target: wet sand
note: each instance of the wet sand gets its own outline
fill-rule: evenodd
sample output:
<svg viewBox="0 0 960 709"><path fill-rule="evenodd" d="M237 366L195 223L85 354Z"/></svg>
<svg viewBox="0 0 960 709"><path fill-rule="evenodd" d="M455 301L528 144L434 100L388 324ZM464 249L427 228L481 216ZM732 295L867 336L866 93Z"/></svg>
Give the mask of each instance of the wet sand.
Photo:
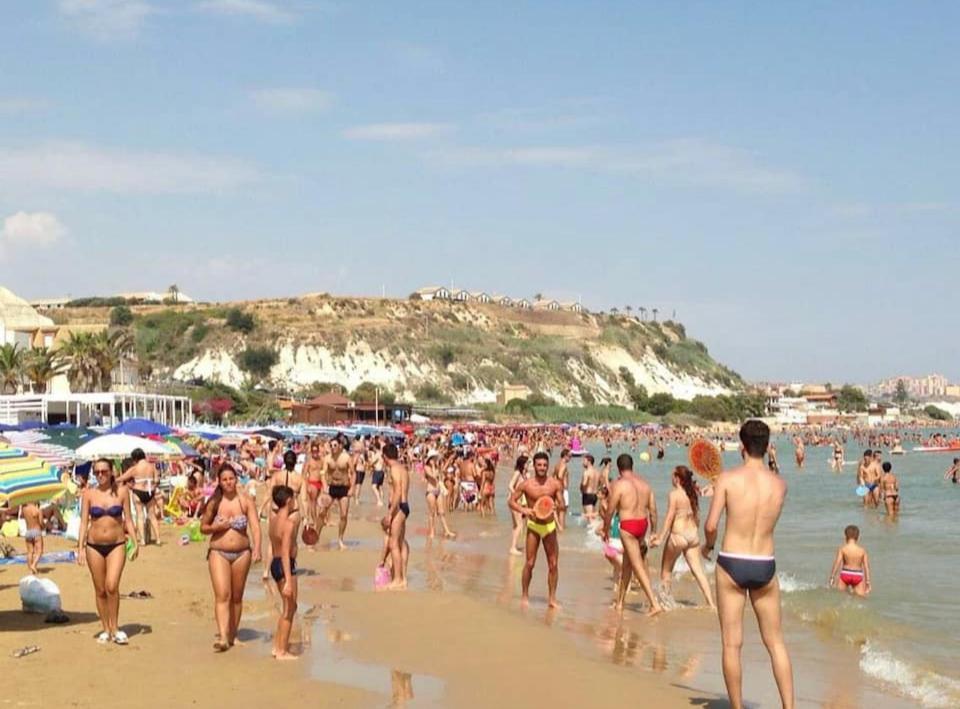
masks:
<svg viewBox="0 0 960 709"><path fill-rule="evenodd" d="M240 638L245 644L221 655L213 652L212 600L202 543L180 547L175 541L182 529L164 526L164 546L143 548L140 558L126 567L120 592L148 590L155 598L143 600L121 599L120 625L130 636L130 646L99 646L93 639L100 630L87 569L71 564L47 565L42 574L59 584L69 625L47 625L41 616L21 613L16 582L26 573L26 566L0 566L0 673L17 681L7 687L1 704L12 706L168 706L171 702L255 705L302 704L304 697L314 697L327 706L364 707L392 705L473 707L540 701L565 704L588 702L600 696L641 696L659 706L689 706L691 695L660 680L584 656L573 635L558 632L536 596L526 617L458 591L426 588L421 541L414 540L411 591L374 593L371 576L381 537L373 521L353 520L348 535L358 543L346 551L300 549L300 616L294 637L301 661L280 664L269 657L276 591L251 572ZM543 675L532 698L520 680L520 671ZM25 645L40 645L39 653L13 660L10 652ZM47 550L71 548L70 542L47 537ZM368 504L361 513L374 512Z"/></svg>

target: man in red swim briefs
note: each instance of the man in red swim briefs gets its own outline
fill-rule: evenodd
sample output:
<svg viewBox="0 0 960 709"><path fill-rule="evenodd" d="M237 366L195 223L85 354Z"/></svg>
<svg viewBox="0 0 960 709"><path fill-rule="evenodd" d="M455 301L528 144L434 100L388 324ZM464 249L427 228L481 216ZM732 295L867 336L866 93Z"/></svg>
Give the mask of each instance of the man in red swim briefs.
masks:
<svg viewBox="0 0 960 709"><path fill-rule="evenodd" d="M633 458L627 454L621 454L616 461L620 477L610 486L609 501L604 514L604 541L609 542L611 521L614 514L619 513L620 536L624 549L624 563L622 568L618 598L615 606L621 612L632 575L636 576L650 604L647 616L654 616L664 611L654 595L641 549L648 528L657 526L655 498L652 490L647 482L633 472Z"/></svg>

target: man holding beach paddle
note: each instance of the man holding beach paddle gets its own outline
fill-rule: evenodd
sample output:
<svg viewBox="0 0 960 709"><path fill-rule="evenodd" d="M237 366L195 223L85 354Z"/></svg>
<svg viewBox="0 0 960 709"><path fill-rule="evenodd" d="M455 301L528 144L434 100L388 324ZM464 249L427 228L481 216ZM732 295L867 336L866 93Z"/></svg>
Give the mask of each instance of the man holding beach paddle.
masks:
<svg viewBox="0 0 960 709"><path fill-rule="evenodd" d="M559 607L557 600L559 545L557 531L556 511L563 503L563 485L558 478L549 476L549 455L543 451L534 455L534 477L525 480L517 486L508 501L510 509L524 516L526 520L526 561L522 576L522 605L526 606L529 602L529 588L541 541L548 564L548 607L553 608Z"/></svg>

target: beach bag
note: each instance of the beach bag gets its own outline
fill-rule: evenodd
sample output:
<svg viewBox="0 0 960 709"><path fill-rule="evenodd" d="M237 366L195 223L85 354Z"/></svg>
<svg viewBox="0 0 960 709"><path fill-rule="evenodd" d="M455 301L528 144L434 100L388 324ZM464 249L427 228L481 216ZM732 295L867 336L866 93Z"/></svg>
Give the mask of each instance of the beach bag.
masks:
<svg viewBox="0 0 960 709"><path fill-rule="evenodd" d="M197 542L203 542L204 537L200 529L200 521L192 521L187 527L187 533L189 536L190 541Z"/></svg>
<svg viewBox="0 0 960 709"><path fill-rule="evenodd" d="M32 575L28 575L19 581L19 590L23 612L30 613L46 614L52 611L62 611L59 587L51 580L38 578Z"/></svg>
<svg viewBox="0 0 960 709"><path fill-rule="evenodd" d="M18 520L9 520L4 523L0 529L0 532L4 537L11 538L19 536L20 526Z"/></svg>

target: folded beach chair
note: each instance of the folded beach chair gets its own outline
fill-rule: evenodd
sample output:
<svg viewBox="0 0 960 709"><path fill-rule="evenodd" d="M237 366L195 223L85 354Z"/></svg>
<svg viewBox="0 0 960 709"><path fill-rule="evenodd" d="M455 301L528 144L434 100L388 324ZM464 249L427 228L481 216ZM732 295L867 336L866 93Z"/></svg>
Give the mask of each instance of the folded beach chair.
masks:
<svg viewBox="0 0 960 709"><path fill-rule="evenodd" d="M164 512L166 515L175 519L179 519L187 515L186 511L181 507L180 502L184 489L183 487L176 486L178 487L173 487L169 500L164 507Z"/></svg>

